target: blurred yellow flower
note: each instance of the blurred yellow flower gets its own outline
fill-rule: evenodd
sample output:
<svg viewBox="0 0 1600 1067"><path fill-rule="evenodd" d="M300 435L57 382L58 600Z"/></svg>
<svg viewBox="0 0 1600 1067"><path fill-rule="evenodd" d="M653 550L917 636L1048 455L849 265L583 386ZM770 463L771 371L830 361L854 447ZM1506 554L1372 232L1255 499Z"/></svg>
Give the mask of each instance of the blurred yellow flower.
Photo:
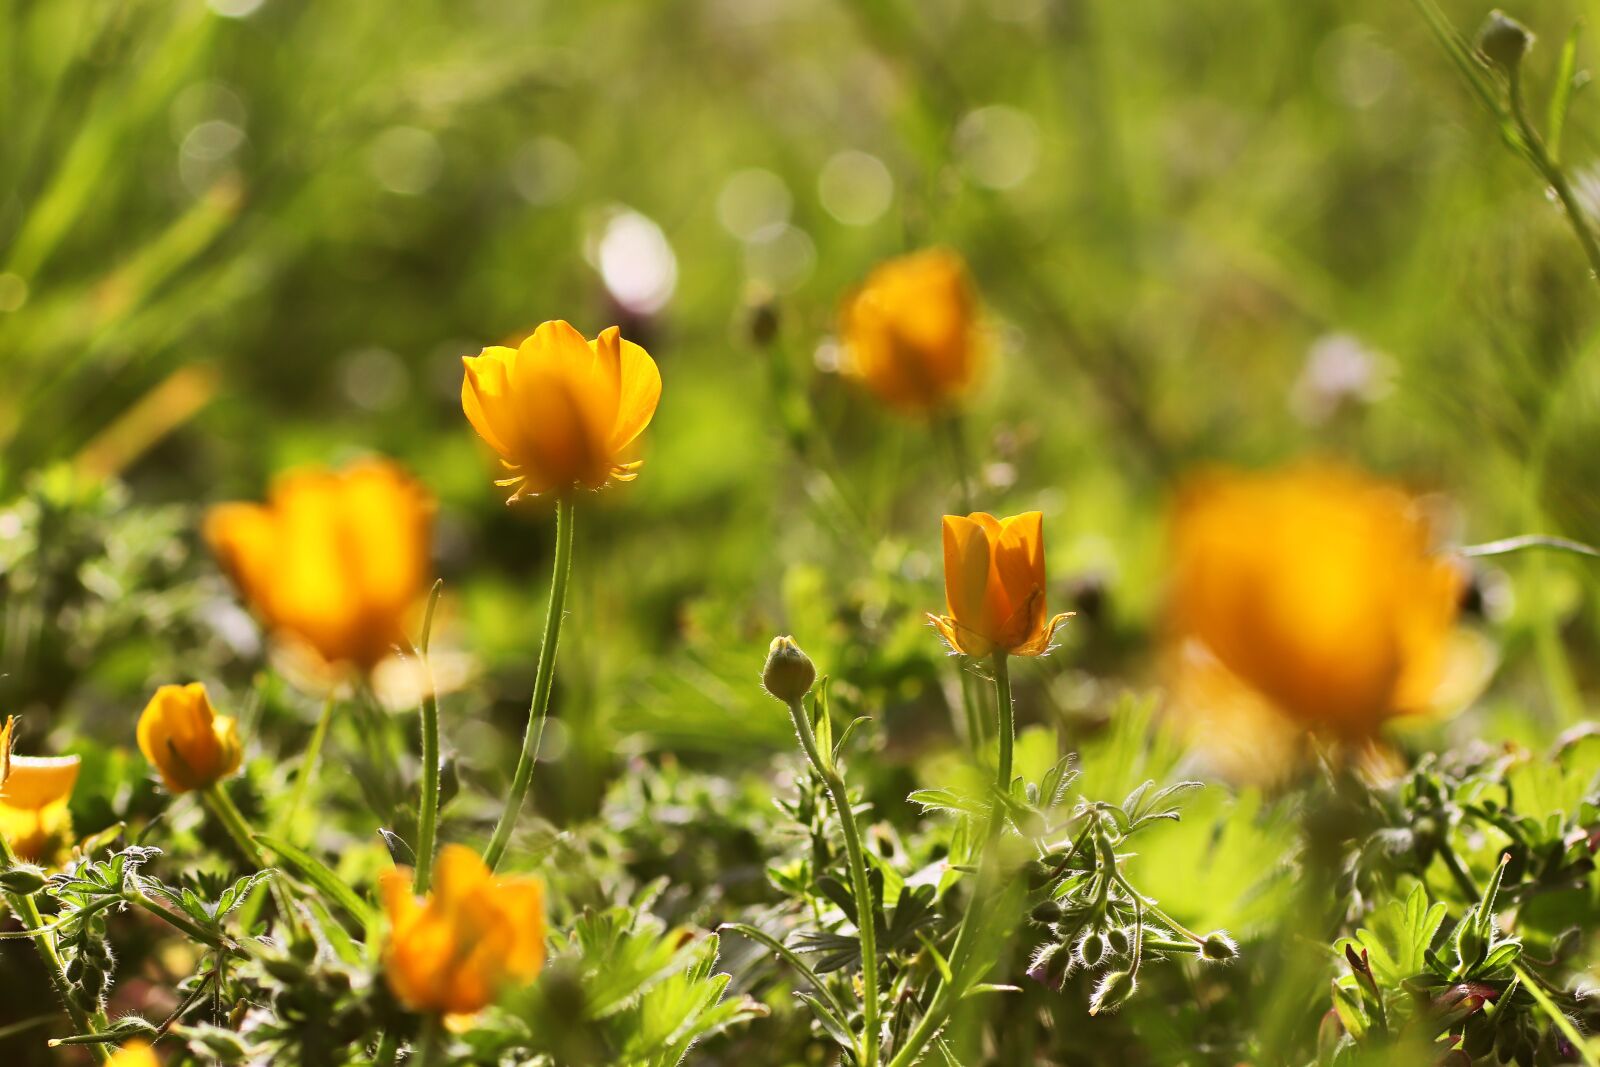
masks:
<svg viewBox="0 0 1600 1067"><path fill-rule="evenodd" d="M0 830L18 856L29 861L48 860L71 840L72 826L68 805L82 762L78 756L50 757L14 756L11 752L14 718L8 718L0 730Z"/></svg>
<svg viewBox="0 0 1600 1067"><path fill-rule="evenodd" d="M930 413L951 406L974 382L984 353L977 297L962 259L951 250L931 248L881 263L844 302L839 329L847 351L847 370L887 405L913 413Z"/></svg>
<svg viewBox="0 0 1600 1067"><path fill-rule="evenodd" d="M451 1015L470 1015L489 1005L506 985L531 981L542 968L545 957L544 889L540 880L530 877L496 878L474 851L462 845L448 845L440 851L431 893L421 902L413 894L411 873L403 869L389 870L381 880L381 894L392 927L383 959L390 989L410 1010Z"/></svg>
<svg viewBox="0 0 1600 1067"><path fill-rule="evenodd" d="M1029 512L999 520L986 513L974 513L966 517L947 515L943 517L943 541L948 615L928 617L952 650L973 657L985 657L999 650L1011 655L1038 656L1047 651L1057 629L1070 617L1070 612L1046 618L1045 567L1041 512Z"/></svg>
<svg viewBox="0 0 1600 1067"><path fill-rule="evenodd" d="M145 1042L135 1041L125 1045L113 1054L108 1062L108 1067L160 1067L160 1063L151 1046Z"/></svg>
<svg viewBox="0 0 1600 1067"><path fill-rule="evenodd" d="M566 494L578 488L598 489L611 482L634 479L642 461L625 462L624 454L653 418L660 397L661 381L657 365L642 347L621 338L619 328L611 326L590 342L565 321L544 322L516 348L491 346L475 357L465 357L461 398L464 413L479 436L498 453L510 476L496 484L516 487L510 499L547 493Z"/></svg>
<svg viewBox="0 0 1600 1067"><path fill-rule="evenodd" d="M369 671L406 640L407 624L428 584L432 504L424 490L397 465L385 460L364 460L338 472L317 468L298 469L275 478L266 504L232 503L211 508L204 526L205 537L263 624L293 650L309 653L315 667Z"/></svg>
<svg viewBox="0 0 1600 1067"><path fill-rule="evenodd" d="M216 714L203 683L191 683L187 685L166 685L159 688L142 713L137 728L137 740L142 753L159 771L168 790L175 794L207 787L236 772L242 759L242 748L234 718Z"/></svg>
<svg viewBox="0 0 1600 1067"><path fill-rule="evenodd" d="M1343 467L1307 464L1269 473L1212 472L1192 479L1179 495L1171 523L1171 566L1168 620L1174 695L1185 713L1260 718L1259 709L1268 708L1297 725L1352 740L1371 737L1386 718L1430 708L1444 676L1464 576L1451 561L1433 553L1429 523L1404 491Z"/></svg>

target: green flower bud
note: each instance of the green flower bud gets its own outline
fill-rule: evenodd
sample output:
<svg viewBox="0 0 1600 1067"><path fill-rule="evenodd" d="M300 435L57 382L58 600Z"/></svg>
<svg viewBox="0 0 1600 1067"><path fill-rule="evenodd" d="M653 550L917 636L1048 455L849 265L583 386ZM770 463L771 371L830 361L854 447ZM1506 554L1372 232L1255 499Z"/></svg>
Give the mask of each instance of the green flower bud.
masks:
<svg viewBox="0 0 1600 1067"><path fill-rule="evenodd" d="M1202 954L1205 959L1215 962L1229 962L1237 958L1238 954L1237 944L1225 931L1215 931L1207 935L1202 945Z"/></svg>
<svg viewBox="0 0 1600 1067"><path fill-rule="evenodd" d="M1033 907L1031 917L1034 922L1042 924L1050 924L1059 920L1063 914L1063 910L1060 904L1054 900L1046 900Z"/></svg>
<svg viewBox="0 0 1600 1067"><path fill-rule="evenodd" d="M37 893L46 883L46 873L42 868L31 864L20 864L0 872L0 888L7 892L27 896Z"/></svg>
<svg viewBox="0 0 1600 1067"><path fill-rule="evenodd" d="M1129 953L1131 946L1131 941L1127 930L1120 928L1114 928L1107 934L1107 943L1111 952L1118 956L1124 956Z"/></svg>
<svg viewBox="0 0 1600 1067"><path fill-rule="evenodd" d="M1091 999L1089 1010L1089 1015L1096 1015L1102 1012L1113 1012L1130 998L1137 988L1135 976L1130 971L1115 971L1104 976L1098 984Z"/></svg>
<svg viewBox="0 0 1600 1067"><path fill-rule="evenodd" d="M802 699L810 690L816 679L816 667L790 636L778 636L772 641L762 676L763 686L770 695L786 703Z"/></svg>
<svg viewBox="0 0 1600 1067"><path fill-rule="evenodd" d="M1091 969L1097 966L1104 957L1106 945L1105 938L1097 931L1090 931L1079 940L1076 947L1076 952L1079 960L1086 969Z"/></svg>
<svg viewBox="0 0 1600 1067"><path fill-rule="evenodd" d="M1525 26L1496 9L1488 14L1478 33L1476 47L1481 55L1509 76L1516 73L1524 56L1530 48L1535 37Z"/></svg>

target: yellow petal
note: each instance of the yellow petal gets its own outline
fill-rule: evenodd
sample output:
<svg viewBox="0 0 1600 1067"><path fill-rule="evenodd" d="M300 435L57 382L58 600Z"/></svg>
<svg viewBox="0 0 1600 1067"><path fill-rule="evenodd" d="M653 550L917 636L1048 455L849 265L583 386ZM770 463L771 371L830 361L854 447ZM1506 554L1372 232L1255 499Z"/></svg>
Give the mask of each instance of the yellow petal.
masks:
<svg viewBox="0 0 1600 1067"><path fill-rule="evenodd" d="M11 772L0 791L0 802L12 808L36 811L70 796L81 769L81 757L73 755L56 757L37 757L13 756L11 760Z"/></svg>

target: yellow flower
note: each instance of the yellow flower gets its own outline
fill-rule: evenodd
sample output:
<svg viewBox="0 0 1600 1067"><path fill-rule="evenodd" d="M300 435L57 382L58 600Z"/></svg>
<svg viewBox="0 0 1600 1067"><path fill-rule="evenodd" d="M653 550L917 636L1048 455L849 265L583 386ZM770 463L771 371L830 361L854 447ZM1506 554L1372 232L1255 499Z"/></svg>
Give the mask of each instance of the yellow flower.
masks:
<svg viewBox="0 0 1600 1067"><path fill-rule="evenodd" d="M10 754L14 719L8 717L0 732L0 829L18 856L29 861L47 860L71 839L72 826L68 805L82 762L78 756L50 757L25 757Z"/></svg>
<svg viewBox="0 0 1600 1067"><path fill-rule="evenodd" d="M953 651L980 658L1000 650L1010 655L1037 656L1047 652L1056 630L1070 617L1070 612L1047 618L1045 600L1045 568L1041 512L1030 512L998 520L986 513L943 517L943 538L948 615L928 617Z"/></svg>
<svg viewBox="0 0 1600 1067"><path fill-rule="evenodd" d="M266 504L232 503L212 508L205 521L205 537L263 624L291 649L308 653L315 668L369 671L406 639L407 624L428 583L432 505L424 490L394 462L368 459L339 472L307 467L275 478Z"/></svg>
<svg viewBox="0 0 1600 1067"><path fill-rule="evenodd" d="M191 683L183 686L166 685L159 688L142 713L137 728L138 744L145 757L158 769L168 790L175 794L207 787L236 772L242 759L242 746L233 717L216 715L203 683Z"/></svg>
<svg viewBox="0 0 1600 1067"><path fill-rule="evenodd" d="M888 405L912 413L929 413L952 405L975 381L983 353L977 298L961 257L946 249L930 249L881 263L844 302L839 329L847 350L849 372Z"/></svg>
<svg viewBox="0 0 1600 1067"><path fill-rule="evenodd" d="M114 1053L108 1062L108 1067L160 1067L160 1062L149 1044L143 1042L135 1041L127 1044Z"/></svg>
<svg viewBox="0 0 1600 1067"><path fill-rule="evenodd" d="M599 489L611 481L632 481L642 463L624 461L625 452L654 417L662 385L656 364L641 346L622 339L618 327L610 327L590 342L565 321L544 322L516 348L486 347L478 357L466 357L461 397L464 413L479 436L497 452L510 475L496 484L515 487L511 500L546 493L567 494L578 488Z"/></svg>
<svg viewBox="0 0 1600 1067"><path fill-rule="evenodd" d="M1463 577L1453 562L1432 553L1430 526L1405 492L1350 470L1330 465L1302 465L1271 473L1214 472L1193 479L1179 495L1171 528L1172 567L1168 619L1175 693L1187 711L1230 713L1261 705L1297 724L1349 739L1369 738L1385 719L1430 707L1444 675Z"/></svg>
<svg viewBox="0 0 1600 1067"><path fill-rule="evenodd" d="M410 1010L450 1015L470 1015L489 1005L506 985L531 981L542 968L545 956L544 888L538 879L527 877L497 879L470 848L450 844L440 851L431 893L421 902L412 894L410 871L400 868L384 873L380 891L392 927L383 960L390 989Z"/></svg>

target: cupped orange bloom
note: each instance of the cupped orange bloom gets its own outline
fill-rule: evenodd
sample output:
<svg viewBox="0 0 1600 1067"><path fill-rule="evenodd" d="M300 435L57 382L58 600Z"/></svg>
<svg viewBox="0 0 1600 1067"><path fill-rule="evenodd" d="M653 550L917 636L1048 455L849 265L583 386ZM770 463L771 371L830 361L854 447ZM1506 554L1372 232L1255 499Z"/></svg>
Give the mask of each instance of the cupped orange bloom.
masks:
<svg viewBox="0 0 1600 1067"><path fill-rule="evenodd" d="M547 493L566 494L579 488L598 489L613 481L632 481L643 461L625 461L629 448L654 417L661 393L661 378L655 362L641 346L621 338L619 327L608 328L591 342L565 321L544 322L516 348L497 346L485 348L478 357L463 357L465 369L461 395L463 411L476 432L499 456L510 475L496 484L515 487L510 500Z"/></svg>
<svg viewBox="0 0 1600 1067"><path fill-rule="evenodd" d="M546 933L543 882L531 877L497 878L470 848L449 844L440 851L431 892L421 902L413 895L411 871L402 868L384 872L380 890L391 928L383 959L388 983L395 996L412 1011L468 1016L488 1006L506 986L531 981L544 966Z"/></svg>
<svg viewBox="0 0 1600 1067"><path fill-rule="evenodd" d="M949 407L972 386L981 365L984 347L976 294L962 258L948 249L929 249L881 263L844 302L839 327L846 350L848 372L886 404L910 413L930 413Z"/></svg>
<svg viewBox="0 0 1600 1067"><path fill-rule="evenodd" d="M341 471L305 467L276 477L265 504L231 503L212 508L203 527L206 538L265 627L295 650L309 652L320 667L368 672L406 639L407 626L428 584L433 504L424 490L395 463L377 459L358 462Z"/></svg>
<svg viewBox="0 0 1600 1067"><path fill-rule="evenodd" d="M1386 718L1429 708L1443 678L1464 578L1457 565L1433 552L1430 525L1406 492L1348 469L1324 464L1306 464L1271 473L1212 472L1192 479L1180 493L1171 521L1171 566L1168 623L1175 692L1199 694L1211 706L1264 704L1296 724L1348 738L1370 737ZM1248 692L1225 700L1223 680Z"/></svg>
<svg viewBox="0 0 1600 1067"><path fill-rule="evenodd" d="M1047 652L1056 631L1072 615L1068 612L1047 618L1045 588L1046 577L1041 512L1029 512L999 520L981 511L965 517L949 515L943 517L943 538L948 616L927 616L953 651L974 657L984 657L1000 651L1010 655L1037 656Z"/></svg>
<svg viewBox="0 0 1600 1067"><path fill-rule="evenodd" d="M16 854L25 860L36 861L47 859L71 839L72 825L68 806L81 766L79 756L49 757L25 757L10 754L14 719L8 717L0 732L0 828Z"/></svg>
<svg viewBox="0 0 1600 1067"><path fill-rule="evenodd" d="M242 747L235 720L230 716L217 715L202 682L185 685L166 685L159 688L147 705L138 721L137 740L142 753L159 771L168 790L177 793L206 788L237 771L242 759Z"/></svg>
<svg viewBox="0 0 1600 1067"><path fill-rule="evenodd" d="M160 1067L160 1062L150 1045L141 1041L135 1041L123 1046L113 1054L108 1062L108 1067Z"/></svg>

